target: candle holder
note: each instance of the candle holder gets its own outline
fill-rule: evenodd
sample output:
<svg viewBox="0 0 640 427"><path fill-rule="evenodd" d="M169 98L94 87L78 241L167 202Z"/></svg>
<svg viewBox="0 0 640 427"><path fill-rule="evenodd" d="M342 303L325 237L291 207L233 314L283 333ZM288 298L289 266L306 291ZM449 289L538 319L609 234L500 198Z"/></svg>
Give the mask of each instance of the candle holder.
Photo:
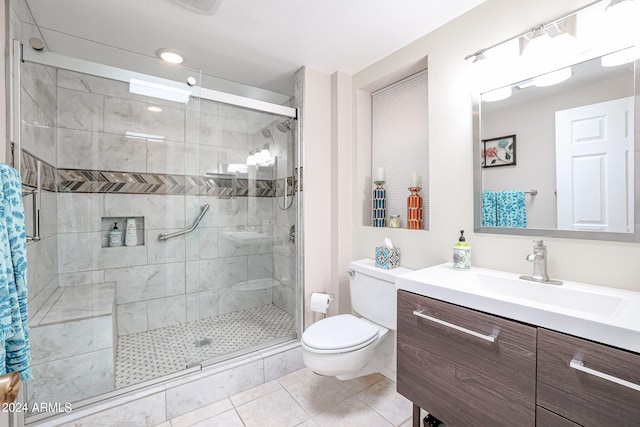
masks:
<svg viewBox="0 0 640 427"><path fill-rule="evenodd" d="M376 187L373 191L373 204L372 202L373 226L376 227L386 227L386 191L383 187L386 181L373 181Z"/></svg>
<svg viewBox="0 0 640 427"><path fill-rule="evenodd" d="M421 187L409 187L408 190L412 193L408 196L407 203L407 229L423 229L423 222L422 197L417 193L421 191Z"/></svg>

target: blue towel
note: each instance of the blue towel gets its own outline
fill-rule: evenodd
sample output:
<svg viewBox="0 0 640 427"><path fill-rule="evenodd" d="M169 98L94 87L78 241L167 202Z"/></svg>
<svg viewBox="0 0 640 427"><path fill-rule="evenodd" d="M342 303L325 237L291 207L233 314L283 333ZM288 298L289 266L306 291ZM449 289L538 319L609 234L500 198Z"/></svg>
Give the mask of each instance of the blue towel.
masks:
<svg viewBox="0 0 640 427"><path fill-rule="evenodd" d="M497 212L496 191L484 190L482 192L482 226L491 227L497 226Z"/></svg>
<svg viewBox="0 0 640 427"><path fill-rule="evenodd" d="M0 375L10 372L18 372L22 381L33 379L29 364L30 358L27 317L27 281L26 230L22 197L21 179L19 173L14 169L5 164L0 163L0 342Z"/></svg>
<svg viewBox="0 0 640 427"><path fill-rule="evenodd" d="M501 227L520 228L526 228L526 213L525 196L523 191L507 190L497 192L496 196L497 208L497 226Z"/></svg>

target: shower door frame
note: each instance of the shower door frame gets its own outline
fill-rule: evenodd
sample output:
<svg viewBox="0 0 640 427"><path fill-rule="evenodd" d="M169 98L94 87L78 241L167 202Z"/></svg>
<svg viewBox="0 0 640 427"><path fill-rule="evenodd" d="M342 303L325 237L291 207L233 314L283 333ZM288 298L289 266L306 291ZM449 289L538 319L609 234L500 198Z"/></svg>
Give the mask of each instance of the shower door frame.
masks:
<svg viewBox="0 0 640 427"><path fill-rule="evenodd" d="M293 189L296 198L295 231L295 297L294 328L295 338L284 337L259 346L241 350L210 360L202 360L199 365L193 366L174 373L74 402L80 408L132 392L156 386L169 380L200 372L203 368L250 353L257 350L273 347L298 339L302 332L304 299L303 292L303 253L304 243L303 204L301 188L303 151L302 137L301 109L194 85L190 85L159 77L45 51L34 52L24 48L20 40L12 40L13 44L14 74L12 108L13 116L10 125L10 139L12 148L11 159L15 167L19 168L21 160L20 127L21 110L20 99L20 88L21 62L27 62L77 72L123 82L129 83L131 78L141 79L180 89L193 90L192 97L212 101L295 119ZM48 413L30 416L27 423L37 422L56 416ZM27 424L26 420L18 420L18 425L23 423ZM21 56L15 59L15 53Z"/></svg>

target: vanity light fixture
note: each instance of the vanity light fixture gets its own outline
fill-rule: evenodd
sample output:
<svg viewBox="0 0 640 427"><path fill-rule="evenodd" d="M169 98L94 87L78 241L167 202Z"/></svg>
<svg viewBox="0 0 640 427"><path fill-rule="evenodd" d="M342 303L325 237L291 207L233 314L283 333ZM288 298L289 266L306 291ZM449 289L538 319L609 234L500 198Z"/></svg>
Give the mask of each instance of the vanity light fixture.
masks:
<svg viewBox="0 0 640 427"><path fill-rule="evenodd" d="M540 24L532 28L530 32L519 37L520 53L521 57L531 61L536 61L545 59L552 55L565 55L572 50L577 34L577 14L574 13L566 17L559 19L548 24Z"/></svg>
<svg viewBox="0 0 640 427"><path fill-rule="evenodd" d="M498 47L517 39L519 44L520 52L520 56L524 56L525 52L527 57L533 59L534 56L536 60L552 51L552 45L556 45L559 40L565 38L574 39L577 33L577 12L591 5L590 4L548 23L542 23L535 26L528 31L479 50L466 56L465 60L473 59L474 64L475 63L485 58L487 51ZM622 1L631 1L629 0L619 0Z"/></svg>
<svg viewBox="0 0 640 427"><path fill-rule="evenodd" d="M174 64L181 64L185 62L185 58L182 54L175 50L166 48L161 48L156 51L156 55L161 59L167 62Z"/></svg>
<svg viewBox="0 0 640 427"><path fill-rule="evenodd" d="M541 24L531 29L530 33L519 37L521 57L526 54L527 59L534 60L541 60L551 49L551 44L552 42L551 37L545 29L545 24Z"/></svg>
<svg viewBox="0 0 640 427"><path fill-rule="evenodd" d="M487 49L481 49L479 50L466 56L465 59L466 60L473 58L473 59L472 63L476 63L483 60L487 59L485 53Z"/></svg>

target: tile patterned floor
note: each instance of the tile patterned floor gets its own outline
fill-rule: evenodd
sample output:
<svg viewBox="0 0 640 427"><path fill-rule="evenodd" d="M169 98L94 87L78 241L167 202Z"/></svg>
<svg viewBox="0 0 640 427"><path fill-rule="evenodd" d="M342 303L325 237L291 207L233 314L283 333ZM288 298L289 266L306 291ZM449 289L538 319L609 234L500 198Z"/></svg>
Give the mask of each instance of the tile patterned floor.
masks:
<svg viewBox="0 0 640 427"><path fill-rule="evenodd" d="M379 374L375 374L346 381L340 381L335 378L320 376L305 368L275 380L173 419L156 427L256 427L260 426L271 427L338 427L347 426L388 427L392 426L411 427L412 403L396 392L396 384Z"/></svg>
<svg viewBox="0 0 640 427"><path fill-rule="evenodd" d="M288 336L294 333L294 320L292 316L275 305L271 304L225 314L219 316L139 333L118 337L115 373L116 389L139 383L185 369L189 365L246 348L252 347L274 339Z"/></svg>

